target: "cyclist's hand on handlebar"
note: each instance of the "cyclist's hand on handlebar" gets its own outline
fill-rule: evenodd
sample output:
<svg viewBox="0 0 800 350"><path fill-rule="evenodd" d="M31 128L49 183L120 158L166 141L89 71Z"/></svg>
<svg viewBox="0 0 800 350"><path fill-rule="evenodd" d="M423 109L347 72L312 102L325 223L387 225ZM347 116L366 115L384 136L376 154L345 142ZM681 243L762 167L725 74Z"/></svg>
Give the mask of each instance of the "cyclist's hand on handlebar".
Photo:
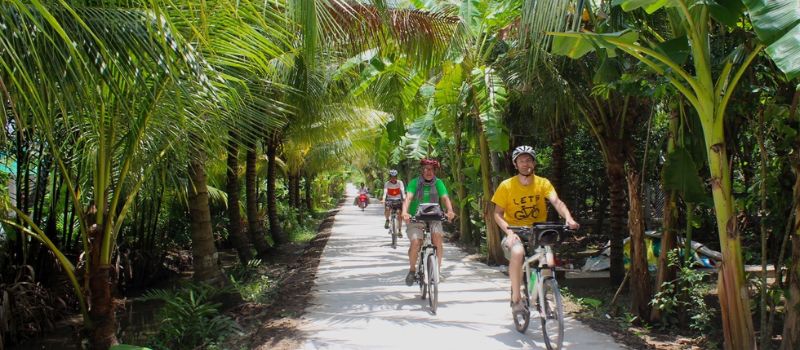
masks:
<svg viewBox="0 0 800 350"><path fill-rule="evenodd" d="M455 213L450 211L449 211L444 215L447 217L448 221L452 222L452 221L455 217Z"/></svg>
<svg viewBox="0 0 800 350"><path fill-rule="evenodd" d="M410 223L411 216L407 213L403 213L402 215L403 219L407 224Z"/></svg>
<svg viewBox="0 0 800 350"><path fill-rule="evenodd" d="M580 228L580 224L576 222L576 221L572 219L568 219L566 222L566 223L570 230L577 230Z"/></svg>

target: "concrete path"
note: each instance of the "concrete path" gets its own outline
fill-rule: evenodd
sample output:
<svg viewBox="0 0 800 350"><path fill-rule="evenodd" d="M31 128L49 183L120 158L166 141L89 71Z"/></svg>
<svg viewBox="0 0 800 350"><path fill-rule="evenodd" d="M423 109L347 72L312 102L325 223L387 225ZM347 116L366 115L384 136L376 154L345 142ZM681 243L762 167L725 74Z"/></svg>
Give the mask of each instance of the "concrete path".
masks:
<svg viewBox="0 0 800 350"><path fill-rule="evenodd" d="M375 199L363 212L352 204L356 189L348 186L348 197L344 208L338 213L328 242L320 260L312 304L307 311L301 328L306 340L304 349L544 349L539 321L535 317L525 335L518 333L514 327L508 302L510 285L507 277L498 269L470 260L454 246L446 244L442 272L446 280L439 285L439 304L436 316L430 313L426 300L421 299L418 285L408 287L403 283L408 268L407 255L408 241L404 234L396 250L390 247L390 237L383 228L383 208ZM565 349L623 349L611 337L594 331L575 320L567 318L565 333Z"/></svg>

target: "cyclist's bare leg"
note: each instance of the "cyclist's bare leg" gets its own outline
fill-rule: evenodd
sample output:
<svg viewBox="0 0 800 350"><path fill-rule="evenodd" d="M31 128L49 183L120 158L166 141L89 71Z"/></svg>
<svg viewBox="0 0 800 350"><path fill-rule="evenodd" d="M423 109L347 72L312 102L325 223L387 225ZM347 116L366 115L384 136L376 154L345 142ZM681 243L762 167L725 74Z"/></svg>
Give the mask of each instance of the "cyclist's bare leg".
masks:
<svg viewBox="0 0 800 350"><path fill-rule="evenodd" d="M387 206L385 206L384 213L385 219L388 220L389 220L390 208Z"/></svg>
<svg viewBox="0 0 800 350"><path fill-rule="evenodd" d="M520 282L522 278L522 265L524 254L524 247L520 244L515 244L511 250L511 256L509 260L509 276L511 280L512 290L512 302L517 303L520 298Z"/></svg>
<svg viewBox="0 0 800 350"><path fill-rule="evenodd" d="M415 239L411 240L408 252L410 267L410 271L415 271L416 267L417 259L419 251L422 245L422 239Z"/></svg>
<svg viewBox="0 0 800 350"><path fill-rule="evenodd" d="M437 232L432 235L432 242L434 246L435 246L437 250L438 265L441 269L442 264L443 252L443 235L441 232Z"/></svg>

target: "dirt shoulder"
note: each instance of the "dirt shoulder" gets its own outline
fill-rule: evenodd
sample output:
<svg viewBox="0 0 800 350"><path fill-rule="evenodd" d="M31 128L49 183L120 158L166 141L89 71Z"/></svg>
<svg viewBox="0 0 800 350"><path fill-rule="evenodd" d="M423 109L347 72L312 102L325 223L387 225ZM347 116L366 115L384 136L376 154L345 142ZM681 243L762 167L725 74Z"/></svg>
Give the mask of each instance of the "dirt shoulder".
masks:
<svg viewBox="0 0 800 350"><path fill-rule="evenodd" d="M328 212L318 228L316 236L305 246L284 246L266 261L267 269L266 274L278 283L273 301L269 305L246 303L232 310L232 315L243 328L243 334L231 339L227 343L229 348L288 350L301 348L304 340L298 329L303 315L311 300L311 294L321 254L329 238L338 208Z"/></svg>

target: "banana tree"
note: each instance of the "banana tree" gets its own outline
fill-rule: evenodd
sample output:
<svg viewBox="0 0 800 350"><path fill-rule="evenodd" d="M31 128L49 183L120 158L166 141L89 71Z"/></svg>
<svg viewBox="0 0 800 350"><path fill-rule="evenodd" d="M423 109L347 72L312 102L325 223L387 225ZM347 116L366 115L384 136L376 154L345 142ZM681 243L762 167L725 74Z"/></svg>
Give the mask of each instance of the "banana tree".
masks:
<svg viewBox="0 0 800 350"><path fill-rule="evenodd" d="M739 80L758 53L768 46L768 52L779 67L792 79L800 74L800 64L791 53L799 47L797 35L800 14L795 1L745 1L750 17L760 41L737 48L723 63L722 69L714 70L711 62L709 24L712 18L722 24L736 26L743 9L741 3L685 0L618 0L613 3L628 12L641 8L651 13L666 7L672 18L683 27L687 36L674 38L674 42L653 45L637 42L638 34L629 32L614 34L572 33L550 33L556 36L553 51L575 57L595 49L610 50L618 49L634 57L660 75L664 76L687 100L697 112L702 125L711 177L711 184L723 261L721 265L718 285L726 349L755 348L755 343L749 307L749 297L746 293L739 232L733 210L733 201L731 193L731 171L726 150L723 125L726 107ZM688 47L694 68L692 72L686 70L675 59L679 47Z"/></svg>

